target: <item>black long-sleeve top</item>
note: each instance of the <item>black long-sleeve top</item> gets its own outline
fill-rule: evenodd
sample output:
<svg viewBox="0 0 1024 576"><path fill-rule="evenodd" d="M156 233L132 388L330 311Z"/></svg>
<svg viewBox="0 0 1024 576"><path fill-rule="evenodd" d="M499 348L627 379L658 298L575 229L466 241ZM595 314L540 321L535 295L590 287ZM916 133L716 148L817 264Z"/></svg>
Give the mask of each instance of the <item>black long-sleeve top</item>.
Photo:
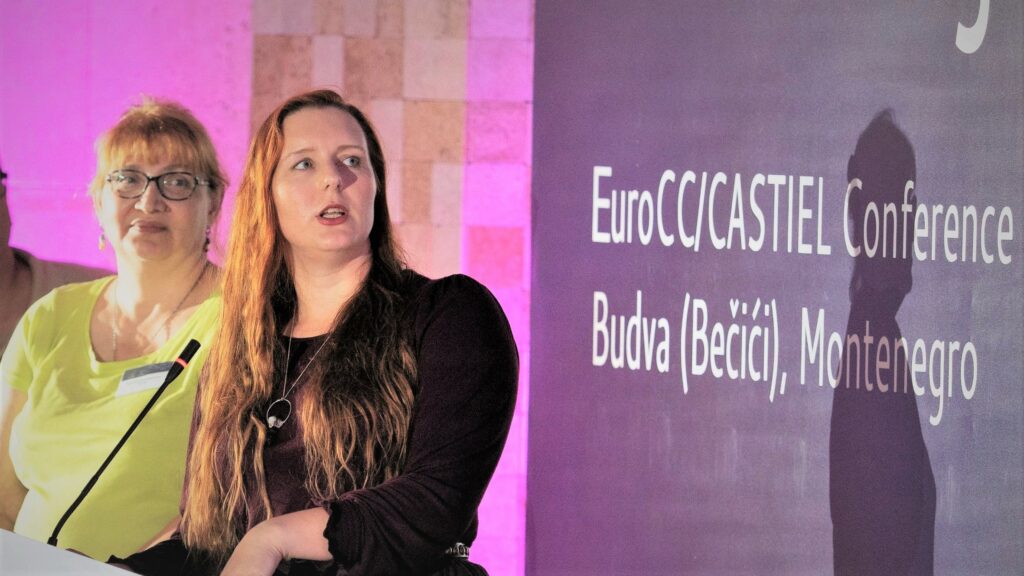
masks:
<svg viewBox="0 0 1024 576"><path fill-rule="evenodd" d="M461 274L434 281L412 274L404 289L411 307L406 316L416 357L418 379L410 427L407 459L400 475L380 485L348 492L335 502L318 502L305 490L305 466L302 440L296 426L283 425L277 438L264 449L265 482L275 516L318 506L327 507L331 512L325 533L335 563L328 572L352 576L395 574L429 574L446 564L445 550L456 543L471 544L477 533L476 511L502 451L513 414L518 378L518 355L508 322L498 303L485 287ZM202 555L190 555L177 537L122 561L138 573L155 575L212 573L216 567L203 561ZM323 337L293 340L290 372L297 373L316 351ZM256 494L250 494L246 505L250 518L263 516L253 513L260 504ZM291 394L302 395L301 385Z"/></svg>

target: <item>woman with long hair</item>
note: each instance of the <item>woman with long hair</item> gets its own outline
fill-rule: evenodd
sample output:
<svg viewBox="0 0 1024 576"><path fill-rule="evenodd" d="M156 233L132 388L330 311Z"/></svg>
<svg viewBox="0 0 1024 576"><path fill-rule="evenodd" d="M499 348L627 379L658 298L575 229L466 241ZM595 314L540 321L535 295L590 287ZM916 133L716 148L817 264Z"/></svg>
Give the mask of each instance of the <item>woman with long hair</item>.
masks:
<svg viewBox="0 0 1024 576"><path fill-rule="evenodd" d="M385 166L380 143L365 115L332 91L320 90L292 97L269 115L255 136L238 196L225 268L223 324L201 388L194 418L180 532L169 540L117 563L143 574L273 574L284 561L289 574L487 574L465 557L477 529L476 509L503 449L515 403L518 363L515 344L501 307L484 287L463 275L430 281L403 266L388 214Z"/></svg>
<svg viewBox="0 0 1024 576"><path fill-rule="evenodd" d="M200 370L215 333L221 303L216 269L207 258L210 228L218 215L226 183L212 141L198 120L179 104L148 99L130 109L97 141L97 171L89 189L100 226L100 247L111 246L116 259L117 275L55 289L30 307L17 326L0 364L0 380L5 390L5 408L0 425L0 526L44 542L147 402L189 339L198 339L204 347L154 407L59 534L58 544L100 559L138 550L175 522L183 482L188 433Z"/></svg>

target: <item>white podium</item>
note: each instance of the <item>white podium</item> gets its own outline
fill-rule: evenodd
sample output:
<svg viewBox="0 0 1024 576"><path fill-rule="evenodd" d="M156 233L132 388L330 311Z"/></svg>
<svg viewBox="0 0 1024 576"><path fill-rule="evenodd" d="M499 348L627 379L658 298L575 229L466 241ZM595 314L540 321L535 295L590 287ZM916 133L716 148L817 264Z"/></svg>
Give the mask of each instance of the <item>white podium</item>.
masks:
<svg viewBox="0 0 1024 576"><path fill-rule="evenodd" d="M46 545L46 544L0 529L0 576L54 575L67 576L126 576L130 573L84 556Z"/></svg>

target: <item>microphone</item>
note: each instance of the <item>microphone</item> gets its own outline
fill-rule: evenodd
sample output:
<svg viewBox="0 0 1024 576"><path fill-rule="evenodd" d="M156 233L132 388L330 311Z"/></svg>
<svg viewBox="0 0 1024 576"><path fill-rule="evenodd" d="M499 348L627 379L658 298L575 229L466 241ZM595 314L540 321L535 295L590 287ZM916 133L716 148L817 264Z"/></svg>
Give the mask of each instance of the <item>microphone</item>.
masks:
<svg viewBox="0 0 1024 576"><path fill-rule="evenodd" d="M183 370L187 367L189 362L201 346L199 342L194 339L190 339L169 370L164 382L162 386L166 386L178 377ZM157 394L161 393L158 390Z"/></svg>
<svg viewBox="0 0 1024 576"><path fill-rule="evenodd" d="M186 367L201 345L196 339L190 340L169 369L164 381L141 411L93 476L89 480L79 495L67 510L56 525L47 542L51 546L57 546L57 536L67 521L92 489L102 474L171 382L175 380Z"/></svg>

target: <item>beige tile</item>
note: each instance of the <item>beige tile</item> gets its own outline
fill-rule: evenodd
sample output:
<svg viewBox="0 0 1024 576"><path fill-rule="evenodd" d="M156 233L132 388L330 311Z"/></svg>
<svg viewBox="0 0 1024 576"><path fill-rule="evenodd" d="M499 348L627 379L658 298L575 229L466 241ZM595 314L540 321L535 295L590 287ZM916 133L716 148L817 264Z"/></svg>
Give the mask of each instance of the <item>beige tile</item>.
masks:
<svg viewBox="0 0 1024 576"><path fill-rule="evenodd" d="M346 96L350 98L399 98L402 92L402 41L398 39L374 39L348 38L345 42L345 76Z"/></svg>
<svg viewBox="0 0 1024 576"><path fill-rule="evenodd" d="M401 163L392 162L388 162L386 166L386 191L388 208L391 220L396 223L400 221L402 206L403 183Z"/></svg>
<svg viewBox="0 0 1024 576"><path fill-rule="evenodd" d="M275 35L255 35L253 41L253 65L252 88L254 97L258 96L278 98L280 94L280 86L277 78L276 67L281 65L277 55L286 41L286 37Z"/></svg>
<svg viewBox="0 0 1024 576"><path fill-rule="evenodd" d="M402 223L397 228L399 242L406 255L408 265L415 270L428 274L431 267L433 250L432 248L433 228L430 224L418 224Z"/></svg>
<svg viewBox="0 0 1024 576"><path fill-rule="evenodd" d="M250 106L250 135L254 137L259 128L268 115L284 100L276 94L265 95L253 94Z"/></svg>
<svg viewBox="0 0 1024 576"><path fill-rule="evenodd" d="M462 164L452 163L433 163L431 179L431 223L440 226L457 226L462 222L461 209L464 168Z"/></svg>
<svg viewBox="0 0 1024 576"><path fill-rule="evenodd" d="M401 222L406 223L430 223L431 210L432 174L432 162L411 162L407 161L402 163L402 179L403 185Z"/></svg>
<svg viewBox="0 0 1024 576"><path fill-rule="evenodd" d="M456 225L449 226L434 226L432 241L432 253L430 275L435 278L447 276L461 272L461 243L462 231L460 226Z"/></svg>
<svg viewBox="0 0 1024 576"><path fill-rule="evenodd" d="M404 36L404 2L401 0L379 0L378 13L378 21L377 36L384 38L395 38Z"/></svg>
<svg viewBox="0 0 1024 576"><path fill-rule="evenodd" d="M341 91L344 87L344 39L340 36L329 36L319 35L312 38L312 68L311 84L315 87L326 87Z"/></svg>
<svg viewBox="0 0 1024 576"><path fill-rule="evenodd" d="M344 35L344 23L345 19L344 0L315 0L314 12L315 16L316 33L323 35Z"/></svg>
<svg viewBox="0 0 1024 576"><path fill-rule="evenodd" d="M405 128L404 159L409 160L423 160L462 163L464 156L464 125L465 103L461 101L407 101L405 109Z"/></svg>
<svg viewBox="0 0 1024 576"><path fill-rule="evenodd" d="M357 94L348 93L343 91L341 94L346 101L350 104L365 112L365 111L369 109L372 101L370 97Z"/></svg>
<svg viewBox="0 0 1024 576"><path fill-rule="evenodd" d="M259 35L254 38L253 81L253 98L282 100L295 94L308 90L311 84L312 68L311 37L307 36L273 35Z"/></svg>
<svg viewBox="0 0 1024 576"><path fill-rule="evenodd" d="M469 14L469 0L415 0L405 4L405 36L409 38L424 39L463 38L467 37Z"/></svg>
<svg viewBox="0 0 1024 576"><path fill-rule="evenodd" d="M408 99L464 100L466 95L467 45L465 39L424 39L406 38L404 43L403 94Z"/></svg>
<svg viewBox="0 0 1024 576"><path fill-rule="evenodd" d="M381 141L386 160L390 163L400 162L403 158L404 116L404 101L397 99L374 99L371 103L367 113Z"/></svg>
<svg viewBox="0 0 1024 576"><path fill-rule="evenodd" d="M376 37L378 6L378 0L344 0L344 34L349 37L369 38Z"/></svg>
<svg viewBox="0 0 1024 576"><path fill-rule="evenodd" d="M312 82L312 42L310 36L289 36L280 55L279 65L276 69L280 82L282 98L286 98L309 90Z"/></svg>
<svg viewBox="0 0 1024 576"><path fill-rule="evenodd" d="M254 34L286 34L293 35L312 34L317 30L314 24L314 0L254 0L252 7L252 25Z"/></svg>
<svg viewBox="0 0 1024 576"><path fill-rule="evenodd" d="M252 30L254 35L267 34L278 34L282 32L279 30L281 17L281 7L280 0L252 0L251 11L252 9L251 22Z"/></svg>
<svg viewBox="0 0 1024 576"><path fill-rule="evenodd" d="M440 32L440 38L453 38L464 39L468 37L469 15L469 0L446 0L441 3L439 12L441 25Z"/></svg>

